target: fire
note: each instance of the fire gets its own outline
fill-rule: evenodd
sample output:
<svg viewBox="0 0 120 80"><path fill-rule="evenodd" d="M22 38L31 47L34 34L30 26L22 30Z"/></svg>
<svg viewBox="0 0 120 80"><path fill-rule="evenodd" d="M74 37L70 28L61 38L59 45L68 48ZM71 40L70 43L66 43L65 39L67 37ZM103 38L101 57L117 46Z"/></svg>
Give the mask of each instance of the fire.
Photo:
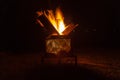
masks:
<svg viewBox="0 0 120 80"><path fill-rule="evenodd" d="M60 34L61 36L62 34L62 33L65 29L66 28L64 22L64 18L60 9L58 7L56 10L56 18L58 26L58 30L57 30Z"/></svg>
<svg viewBox="0 0 120 80"><path fill-rule="evenodd" d="M55 12L52 10L38 11L36 12L38 16L38 17L44 15L46 19L50 22L59 35L68 35L77 25L78 27L78 24L74 25L73 23L66 25L65 25L64 21L64 17L62 11L61 12L60 8L57 8L55 11ZM45 23L45 21L41 22L38 18L37 21L42 27L44 27L43 23ZM55 36L56 33L51 34L53 35L54 34ZM49 31L49 30L48 29L48 31Z"/></svg>
<svg viewBox="0 0 120 80"><path fill-rule="evenodd" d="M57 8L55 12L55 16L54 13L52 10L48 10L46 11L48 12L44 11L45 16L46 16L53 26L58 32L60 35L64 35L62 33L66 28L64 22L64 18L62 14L62 10L61 12L60 8Z"/></svg>

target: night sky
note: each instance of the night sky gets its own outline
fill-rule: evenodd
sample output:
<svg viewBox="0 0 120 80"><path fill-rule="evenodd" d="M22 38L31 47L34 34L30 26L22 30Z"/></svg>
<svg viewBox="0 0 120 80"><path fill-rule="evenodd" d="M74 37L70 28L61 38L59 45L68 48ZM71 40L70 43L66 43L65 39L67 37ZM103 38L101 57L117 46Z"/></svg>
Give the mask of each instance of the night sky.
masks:
<svg viewBox="0 0 120 80"><path fill-rule="evenodd" d="M47 32L44 31L39 25L35 23L35 12L39 10L51 9L55 9L58 6L60 6L64 14L65 20L65 21L69 23L70 22L77 23L80 25L70 34L72 41L72 43L74 48L87 47L95 47L114 48L119 48L120 46L120 41L119 37L120 33L120 27L119 29L120 23L119 24L120 17L120 13L118 5L120 5L116 2L111 0L80 0L82 1L74 0L26 0L18 0L20 1L14 0L1 0L0 3L1 3L0 8L1 6L0 25L1 35L0 49L3 51L41 51L45 49L44 46L44 41Z"/></svg>

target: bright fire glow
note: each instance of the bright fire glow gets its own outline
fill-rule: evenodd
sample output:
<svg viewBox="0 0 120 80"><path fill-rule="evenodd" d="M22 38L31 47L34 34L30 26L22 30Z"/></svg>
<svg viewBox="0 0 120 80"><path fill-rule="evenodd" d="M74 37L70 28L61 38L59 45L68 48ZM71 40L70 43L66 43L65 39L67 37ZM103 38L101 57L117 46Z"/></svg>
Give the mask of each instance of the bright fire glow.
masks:
<svg viewBox="0 0 120 80"><path fill-rule="evenodd" d="M47 10L47 13L45 10L44 13L45 15L54 27L58 32L60 35L64 35L62 33L66 28L64 22L64 18L62 13L60 9L61 8L57 8L54 15L54 12L51 10Z"/></svg>

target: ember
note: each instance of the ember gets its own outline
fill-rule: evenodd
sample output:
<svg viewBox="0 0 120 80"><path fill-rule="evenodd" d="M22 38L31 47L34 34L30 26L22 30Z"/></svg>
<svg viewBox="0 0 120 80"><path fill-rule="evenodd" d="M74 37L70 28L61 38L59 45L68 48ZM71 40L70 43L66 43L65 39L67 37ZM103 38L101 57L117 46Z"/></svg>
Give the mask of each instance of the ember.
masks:
<svg viewBox="0 0 120 80"><path fill-rule="evenodd" d="M71 43L71 39L64 36L51 36L51 37L46 39L46 49L47 53L59 54L64 53L68 53L69 52L71 48L71 44L69 43Z"/></svg>

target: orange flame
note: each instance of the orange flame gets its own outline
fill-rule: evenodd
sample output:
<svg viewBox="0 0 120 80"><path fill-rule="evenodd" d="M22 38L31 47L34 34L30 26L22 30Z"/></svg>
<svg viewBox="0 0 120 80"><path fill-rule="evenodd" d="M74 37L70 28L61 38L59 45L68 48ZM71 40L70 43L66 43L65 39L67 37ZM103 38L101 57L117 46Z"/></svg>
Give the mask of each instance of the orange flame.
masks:
<svg viewBox="0 0 120 80"><path fill-rule="evenodd" d="M53 12L53 10L39 11L36 12L38 16L38 17L42 15L44 15L49 21L53 26L59 34L60 35L68 35L74 28L78 26L78 24L76 24L76 25L72 23L65 26L64 22L64 18L61 10L59 9L61 8L57 8L55 12ZM43 23L38 19L36 21L43 27L44 27ZM51 34L54 35L56 35L56 33Z"/></svg>
<svg viewBox="0 0 120 80"><path fill-rule="evenodd" d="M60 35L64 35L62 33L66 28L64 22L64 18L60 9L61 8L57 8L55 12L55 16L52 10L47 10L47 13L45 10L44 13L45 15L48 19L58 32Z"/></svg>

